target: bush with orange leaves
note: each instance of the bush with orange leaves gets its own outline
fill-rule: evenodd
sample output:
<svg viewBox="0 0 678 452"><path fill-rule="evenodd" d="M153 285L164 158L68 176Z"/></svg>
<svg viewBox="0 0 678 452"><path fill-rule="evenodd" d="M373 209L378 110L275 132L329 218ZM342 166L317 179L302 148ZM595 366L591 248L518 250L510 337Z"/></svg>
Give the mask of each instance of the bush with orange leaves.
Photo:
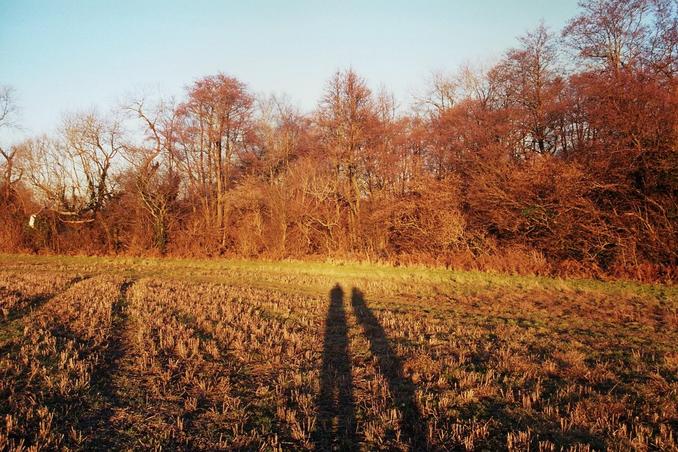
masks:
<svg viewBox="0 0 678 452"><path fill-rule="evenodd" d="M552 259L560 260L570 258L591 264L597 263L615 241L611 229L606 223L601 213L587 197L594 184L579 165L563 161L557 157L545 155L536 155L524 162L517 163L506 160L500 165L496 163L483 165L479 168L471 184L468 196L472 225L478 229L491 231L500 244L521 245L540 251Z"/></svg>

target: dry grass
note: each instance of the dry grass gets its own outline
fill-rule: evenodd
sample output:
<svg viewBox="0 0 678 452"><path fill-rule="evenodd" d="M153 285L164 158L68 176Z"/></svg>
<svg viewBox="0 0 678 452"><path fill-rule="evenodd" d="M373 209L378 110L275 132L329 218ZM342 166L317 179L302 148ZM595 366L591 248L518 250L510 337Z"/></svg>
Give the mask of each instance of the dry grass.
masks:
<svg viewBox="0 0 678 452"><path fill-rule="evenodd" d="M38 272L34 270L27 273L22 273L14 271L0 271L0 320L6 322L19 315L24 311L30 309L43 302L77 278L67 273L53 272Z"/></svg>
<svg viewBox="0 0 678 452"><path fill-rule="evenodd" d="M678 305L675 288L440 272L424 270L290 264L147 261L1 257L0 294L12 320L2 323L3 332L20 324L22 333L0 335L0 449L118 449L267 450L360 448L366 450L678 450ZM32 304L17 300L44 296L44 302Z"/></svg>
<svg viewBox="0 0 678 452"><path fill-rule="evenodd" d="M102 276L77 283L49 301L23 319L24 327L23 336L10 340L4 347L4 352L0 360L0 392L3 402L1 413L4 419L4 428L0 434L0 447L12 450L75 447L82 443L82 422L95 394L92 390L92 377L96 369L105 359L111 329L113 305L119 298L120 279Z"/></svg>

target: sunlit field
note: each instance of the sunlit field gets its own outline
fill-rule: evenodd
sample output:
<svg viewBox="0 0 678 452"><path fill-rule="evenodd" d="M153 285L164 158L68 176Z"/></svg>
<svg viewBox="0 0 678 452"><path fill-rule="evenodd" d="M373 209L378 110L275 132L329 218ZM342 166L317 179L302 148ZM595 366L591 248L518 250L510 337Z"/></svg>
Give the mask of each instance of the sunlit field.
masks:
<svg viewBox="0 0 678 452"><path fill-rule="evenodd" d="M96 449L271 450L346 449L381 450L678 450L678 289L669 286L554 279L354 264L304 264L296 262L202 261L0 255L0 450Z"/></svg>

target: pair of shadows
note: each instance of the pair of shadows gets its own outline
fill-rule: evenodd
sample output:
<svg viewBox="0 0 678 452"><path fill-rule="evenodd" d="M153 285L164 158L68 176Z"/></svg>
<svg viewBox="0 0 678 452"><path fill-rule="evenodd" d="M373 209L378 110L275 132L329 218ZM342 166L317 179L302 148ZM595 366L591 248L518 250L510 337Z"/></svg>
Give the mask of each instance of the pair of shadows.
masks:
<svg viewBox="0 0 678 452"><path fill-rule="evenodd" d="M338 283L330 292L330 305L327 313L321 374L320 389L317 405L319 415L314 433L314 442L317 450L349 450L358 448L355 413L355 404L352 387L352 372L349 351L348 329L344 307L344 291ZM400 425L401 439L408 443L412 450L426 450L427 446L423 423L415 401L415 386L410 379L404 376L402 363L392 348L380 323L365 302L363 293L358 288L353 288L351 294L351 304L357 319L369 341L371 354L376 357L380 370L388 383L390 392L402 416Z"/></svg>

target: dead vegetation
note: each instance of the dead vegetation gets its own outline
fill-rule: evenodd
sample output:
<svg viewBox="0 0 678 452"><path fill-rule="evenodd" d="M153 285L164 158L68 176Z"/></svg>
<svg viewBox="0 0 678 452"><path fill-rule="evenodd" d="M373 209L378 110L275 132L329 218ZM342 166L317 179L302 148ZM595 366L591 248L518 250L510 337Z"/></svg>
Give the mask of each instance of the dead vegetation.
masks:
<svg viewBox="0 0 678 452"><path fill-rule="evenodd" d="M169 271L120 277L114 266L86 267L93 277L70 284L72 276L59 276L56 264L36 263L34 269L52 270L39 277L27 272L31 268L25 259L2 272L2 303L16 294L59 293L32 310L17 311L23 334L2 336L0 363L0 450L108 450L112 449L253 450L355 449L370 450L678 450L678 307L672 291L642 292L615 292L608 288L580 290L559 286L510 287L475 283L473 291L460 284L440 296L414 287L367 284L361 289L345 279L319 293L253 287L260 274L241 270L239 286L212 281L177 280ZM287 277L301 286L304 276L291 274ZM308 279L313 286L327 276L317 275Z"/></svg>
<svg viewBox="0 0 678 452"><path fill-rule="evenodd" d="M53 449L77 447L83 440L79 416L95 401L96 395L92 393L92 373L104 360L109 338L113 306L118 300L121 281L114 278L98 277L78 283L51 299L37 311L28 315L24 322L23 335L10 341L0 360L0 393L3 399L2 410L4 428L0 434L0 447L11 450L34 449Z"/></svg>
<svg viewBox="0 0 678 452"><path fill-rule="evenodd" d="M498 271L511 274L575 277L620 278L669 283L678 281L678 77L678 7L675 0L581 0L578 12L560 32L538 24L487 66L465 65L449 73L438 73L412 98L398 98L377 80L367 80L350 68L331 74L314 109L302 109L282 96L257 95L247 83L223 72L197 78L177 97L144 96L128 99L111 113L75 112L54 133L37 135L10 146L0 136L0 252L142 256L339 259L398 264L415 263L464 270ZM18 106L12 90L0 85L0 128L14 123Z"/></svg>
<svg viewBox="0 0 678 452"><path fill-rule="evenodd" d="M54 293L62 289L72 278L66 275L59 273L32 273L24 274L13 272L0 272L0 320L7 321L13 316L24 310L29 309L40 303L48 298Z"/></svg>

